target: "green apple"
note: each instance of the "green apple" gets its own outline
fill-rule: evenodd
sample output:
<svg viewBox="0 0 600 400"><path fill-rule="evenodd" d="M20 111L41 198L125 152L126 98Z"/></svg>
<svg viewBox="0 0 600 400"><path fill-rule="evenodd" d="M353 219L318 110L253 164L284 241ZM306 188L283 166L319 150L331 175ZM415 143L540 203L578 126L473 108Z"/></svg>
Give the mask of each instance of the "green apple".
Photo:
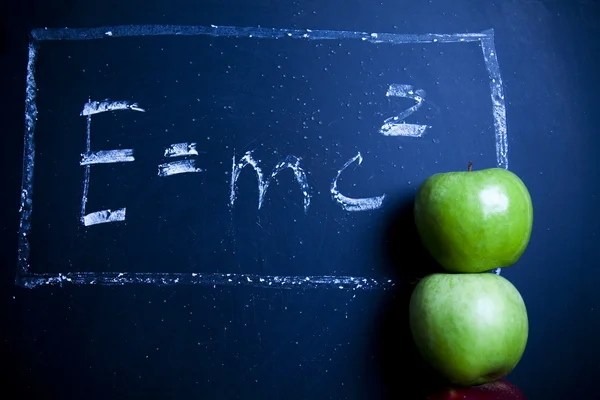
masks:
<svg viewBox="0 0 600 400"><path fill-rule="evenodd" d="M425 248L446 271L469 273L488 271L492 269L511 266L520 258L529 243L533 220L533 212L532 201L528 190L520 178L512 172L501 168L494 168L472 171L469 164L469 170L434 174L426 179L420 187L417 193L414 206L414 214L417 231Z"/></svg>
<svg viewBox="0 0 600 400"><path fill-rule="evenodd" d="M411 296L409 310L409 318L411 333L417 348L425 360L452 383L465 386L480 385L504 377L516 367L524 352L528 337L528 320L526 308L522 297L513 284L501 276L491 273L458 274L446 273L435 273L427 276L417 284Z"/></svg>

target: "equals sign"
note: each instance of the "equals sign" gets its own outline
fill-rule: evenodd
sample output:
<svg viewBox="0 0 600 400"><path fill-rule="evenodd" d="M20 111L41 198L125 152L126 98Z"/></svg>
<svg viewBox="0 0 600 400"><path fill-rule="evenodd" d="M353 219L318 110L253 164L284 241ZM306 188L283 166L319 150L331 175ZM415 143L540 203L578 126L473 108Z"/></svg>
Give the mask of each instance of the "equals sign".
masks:
<svg viewBox="0 0 600 400"><path fill-rule="evenodd" d="M163 177L185 173L193 173L202 172L203 169L196 167L196 160L193 158L189 158L185 159L163 163L158 165L158 176ZM164 151L164 158L178 158L183 157L198 156L197 145L196 143L189 143L186 142L182 143L170 144Z"/></svg>

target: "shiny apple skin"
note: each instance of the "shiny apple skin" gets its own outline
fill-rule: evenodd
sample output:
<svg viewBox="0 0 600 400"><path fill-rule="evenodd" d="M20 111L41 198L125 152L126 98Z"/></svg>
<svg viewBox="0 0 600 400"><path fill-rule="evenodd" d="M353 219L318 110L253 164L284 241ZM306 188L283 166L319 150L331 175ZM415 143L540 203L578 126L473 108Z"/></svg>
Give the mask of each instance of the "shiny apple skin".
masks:
<svg viewBox="0 0 600 400"><path fill-rule="evenodd" d="M417 192L414 208L415 221L418 233L424 246L436 261L448 272L475 273L510 266L516 263L526 249L530 239L533 221L533 209L531 196L523 181L511 171L501 168L491 168L482 170L439 173L431 176L424 181Z"/></svg>

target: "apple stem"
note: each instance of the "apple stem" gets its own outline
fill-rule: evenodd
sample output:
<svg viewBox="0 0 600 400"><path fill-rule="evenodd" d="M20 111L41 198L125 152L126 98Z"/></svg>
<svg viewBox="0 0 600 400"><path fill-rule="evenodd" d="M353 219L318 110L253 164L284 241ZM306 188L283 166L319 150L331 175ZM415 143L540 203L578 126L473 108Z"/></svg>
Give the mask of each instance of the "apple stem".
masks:
<svg viewBox="0 0 600 400"><path fill-rule="evenodd" d="M471 172L472 170L472 161L469 161L468 166L468 172Z"/></svg>

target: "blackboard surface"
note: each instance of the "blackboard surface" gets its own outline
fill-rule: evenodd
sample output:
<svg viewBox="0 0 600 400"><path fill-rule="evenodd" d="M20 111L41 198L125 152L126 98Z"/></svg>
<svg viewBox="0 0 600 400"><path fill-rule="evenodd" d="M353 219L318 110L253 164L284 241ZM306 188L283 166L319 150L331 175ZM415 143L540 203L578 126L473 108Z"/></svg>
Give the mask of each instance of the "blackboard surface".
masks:
<svg viewBox="0 0 600 400"><path fill-rule="evenodd" d="M595 94L600 88L595 68L600 48L600 10L594 2L466 2L246 2L230 0L216 2L113 3L37 2L3 4L1 11L3 196L2 255L2 353L9 366L2 383L26 398L139 398L342 399L419 398L433 380L414 352L407 329L406 302L416 278L436 268L419 245L409 211L416 189L427 176L440 171L499 166L516 172L529 187L534 203L534 227L530 245L518 264L500 272L523 293L530 319L530 338L523 360L509 377L530 399L597 397L593 376L598 357L598 251L600 164L595 157L599 144Z"/></svg>

